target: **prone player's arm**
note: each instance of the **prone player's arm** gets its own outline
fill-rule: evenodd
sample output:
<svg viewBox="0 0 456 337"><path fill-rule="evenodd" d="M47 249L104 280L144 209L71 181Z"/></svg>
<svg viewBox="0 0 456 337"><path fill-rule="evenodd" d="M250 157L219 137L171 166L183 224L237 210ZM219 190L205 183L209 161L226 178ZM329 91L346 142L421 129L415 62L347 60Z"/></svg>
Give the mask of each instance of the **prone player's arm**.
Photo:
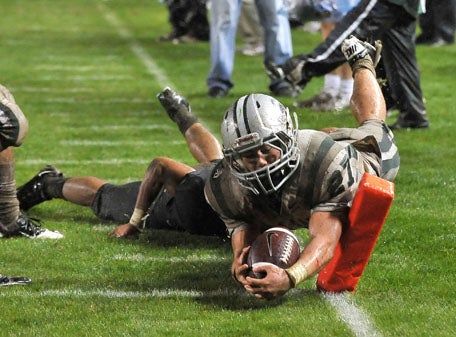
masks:
<svg viewBox="0 0 456 337"><path fill-rule="evenodd" d="M302 252L297 262L292 266L285 270L290 279L291 287L295 286L319 272L332 258L342 233L343 223L343 219L340 212L314 211L309 219L309 231L310 241Z"/></svg>
<svg viewBox="0 0 456 337"><path fill-rule="evenodd" d="M185 175L193 171L193 168L180 162L174 160L170 158L163 157L159 157L152 160L147 169L143 180L141 184L135 205L135 208L131 217L129 223L119 226L110 233L109 236L114 237L125 237L139 234L140 230L139 226L147 210L158 195L164 186L170 193L174 193L177 186L181 181Z"/></svg>

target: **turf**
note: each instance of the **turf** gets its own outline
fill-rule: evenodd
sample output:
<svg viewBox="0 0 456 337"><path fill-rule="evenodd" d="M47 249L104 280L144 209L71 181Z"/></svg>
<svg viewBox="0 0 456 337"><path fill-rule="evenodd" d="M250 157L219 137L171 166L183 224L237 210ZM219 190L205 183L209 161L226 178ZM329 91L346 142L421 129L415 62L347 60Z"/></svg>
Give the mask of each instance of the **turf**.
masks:
<svg viewBox="0 0 456 337"><path fill-rule="evenodd" d="M2 0L0 82L10 88L29 119L31 129L24 145L16 151L16 178L19 186L49 162L69 176L94 175L116 184L141 179L148 163L155 156L166 155L190 164L194 163L176 127L166 117L154 96L168 83L185 95L202 121L219 136L219 127L223 112L236 98L250 92L269 92L261 58L237 55L233 79L235 86L227 98L207 100L205 80L209 67L209 44L176 45L156 42L157 37L169 32L166 7L157 1L135 0L98 1ZM145 234L138 240L114 240L106 237L116 224L98 221L90 211L61 201L52 201L30 210L29 215L44 220L44 226L62 232L66 238L56 241L43 241L18 238L1 240L0 272L10 275L22 275L34 279L30 286L1 287L0 336L352 336L363 331L351 326L315 289L314 280L307 281L278 301L260 301L246 295L229 276L231 253L229 243L218 239L158 231ZM431 123L429 131L396 131L402 166L396 184L396 198L375 250L355 293L349 298L368 318L375 334L386 336L453 336L456 329L455 308L456 141L454 137L456 98L454 94L456 46L436 48L417 47L422 86ZM300 127L321 128L327 126L354 126L354 121L349 112L323 114L299 109ZM294 53L309 51L320 41L320 36L293 30ZM321 88L322 80L317 78L308 85L301 98L310 97ZM305 243L307 232L302 230L297 233ZM282 99L290 107L293 99Z"/></svg>

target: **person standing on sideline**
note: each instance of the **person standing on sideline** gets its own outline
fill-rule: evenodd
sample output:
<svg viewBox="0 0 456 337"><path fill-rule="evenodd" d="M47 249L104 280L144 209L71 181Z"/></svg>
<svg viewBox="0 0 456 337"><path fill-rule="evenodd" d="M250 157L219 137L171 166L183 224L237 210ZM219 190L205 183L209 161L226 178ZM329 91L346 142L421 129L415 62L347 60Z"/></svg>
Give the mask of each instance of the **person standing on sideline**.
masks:
<svg viewBox="0 0 456 337"><path fill-rule="evenodd" d="M267 71L271 78L284 78L302 89L313 77L322 76L346 62L340 47L345 38L353 34L360 39L373 43L379 39L383 45L382 60L377 69L378 73L386 76L386 82L382 89L388 104L387 109L395 108L400 111L396 122L389 127L393 129L424 129L429 127L429 123L421 89L420 73L416 57L415 38L418 14L423 11L424 0L361 0L361 2L345 15L328 37L310 53L298 55L289 59L280 68L273 64L266 64Z"/></svg>
<svg viewBox="0 0 456 337"><path fill-rule="evenodd" d="M210 98L218 98L226 96L234 85L231 78L234 65L236 32L241 8L242 4L242 0L224 0L222 1L211 1L210 11L211 13L210 18L210 69L207 79L208 92L207 95ZM265 62L273 62L280 65L293 55L291 33L288 17L283 0L256 0L255 3L257 8L260 21L264 34L264 58ZM295 97L299 93L288 83L282 79L270 79L269 89L274 96Z"/></svg>
<svg viewBox="0 0 456 337"><path fill-rule="evenodd" d="M436 47L447 45L453 45L455 41L456 19L456 0L426 0L426 12L419 16L419 25L421 29L421 34L416 39L416 45L428 45Z"/></svg>

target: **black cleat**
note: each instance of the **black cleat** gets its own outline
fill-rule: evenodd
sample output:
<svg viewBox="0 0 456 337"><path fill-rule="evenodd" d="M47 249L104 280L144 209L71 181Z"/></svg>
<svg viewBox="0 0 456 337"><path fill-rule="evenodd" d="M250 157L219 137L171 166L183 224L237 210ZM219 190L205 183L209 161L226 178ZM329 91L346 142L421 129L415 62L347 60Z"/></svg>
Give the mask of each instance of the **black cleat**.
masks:
<svg viewBox="0 0 456 337"><path fill-rule="evenodd" d="M290 57L283 65L276 65L275 63L267 61L264 64L266 72L270 79L275 81L284 80L290 84L298 95L310 80L310 78L304 76L304 66L306 63L306 59L301 56Z"/></svg>
<svg viewBox="0 0 456 337"><path fill-rule="evenodd" d="M40 170L38 174L33 177L30 181L21 186L17 190L17 197L20 203L20 209L26 211L34 206L52 198L46 194L45 189L46 184L50 182L48 180L58 178L60 179L65 178L61 172L51 165L47 165L46 167Z"/></svg>
<svg viewBox="0 0 456 337"><path fill-rule="evenodd" d="M4 229L7 229L7 231L0 231L0 237L17 237L24 236L28 238L35 239L60 239L64 237L60 232L56 231L52 231L40 226L35 225L33 221L39 222L39 220L29 218L24 215L20 213L17 220L13 223L6 226L0 226Z"/></svg>
<svg viewBox="0 0 456 337"><path fill-rule="evenodd" d="M157 93L157 97L163 107L171 119L177 123L178 120L181 120L186 118L193 117L189 103L186 98L178 94L170 88L166 87L163 91L158 94Z"/></svg>
<svg viewBox="0 0 456 337"><path fill-rule="evenodd" d="M11 277L3 275L0 274L0 286L20 285L25 285L31 283L32 280L28 278L24 277Z"/></svg>
<svg viewBox="0 0 456 337"><path fill-rule="evenodd" d="M191 108L186 98L178 94L170 88L166 87L163 91L158 94L157 93L157 97L163 107L166 111L169 116L178 126L181 132L184 133L190 126L194 124L197 120L196 116L192 113Z"/></svg>

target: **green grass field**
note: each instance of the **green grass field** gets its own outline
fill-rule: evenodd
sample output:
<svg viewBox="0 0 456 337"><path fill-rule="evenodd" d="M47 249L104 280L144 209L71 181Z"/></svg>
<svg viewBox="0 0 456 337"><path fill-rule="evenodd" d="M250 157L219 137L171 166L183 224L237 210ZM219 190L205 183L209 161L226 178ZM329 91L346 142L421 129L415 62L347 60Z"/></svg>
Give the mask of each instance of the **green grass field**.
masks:
<svg viewBox="0 0 456 337"><path fill-rule="evenodd" d="M99 222L89 210L54 200L33 209L28 214L43 220L45 227L58 230L66 236L63 240L52 241L17 238L0 240L0 272L9 275L24 275L33 279L32 285L0 288L0 336L278 336L454 336L456 330L455 275L456 179L455 96L456 46L436 48L419 47L417 51L431 128L425 131L396 131L402 166L396 184L396 198L374 252L354 295L339 298L325 297L315 291L315 279L305 282L278 301L261 301L249 296L232 281L229 272L231 257L230 244L219 239L156 231L145 234L138 240L115 240L106 237L116 224ZM31 128L25 144L16 151L16 178L19 186L49 162L69 176L94 175L116 184L141 179L150 160L155 156L166 155L190 164L194 163L178 130L163 112L154 95L168 84L188 98L199 117L218 135L222 113L238 97L250 92L268 92L261 57L237 56L233 78L236 85L227 98L207 100L205 80L209 67L209 44L176 45L154 42L157 37L169 32L166 8L157 1L141 0L90 1L0 0L2 10L0 46L0 82L10 88L29 120ZM321 113L299 110L300 127L355 126L351 113ZM321 37L295 30L293 36L295 53L310 51ZM314 79L300 97L309 98L321 88L322 79ZM306 240L306 231L298 231L302 240ZM283 99L290 107L293 99Z"/></svg>

